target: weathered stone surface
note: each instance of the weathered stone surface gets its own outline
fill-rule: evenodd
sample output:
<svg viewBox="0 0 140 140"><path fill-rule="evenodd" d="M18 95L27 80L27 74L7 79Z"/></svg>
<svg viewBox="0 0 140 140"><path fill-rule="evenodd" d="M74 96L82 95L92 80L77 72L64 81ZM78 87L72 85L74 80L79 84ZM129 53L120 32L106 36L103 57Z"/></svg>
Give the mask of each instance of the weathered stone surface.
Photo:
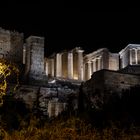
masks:
<svg viewBox="0 0 140 140"><path fill-rule="evenodd" d="M39 88L40 87L25 85L21 85L23 86L20 86L16 92L15 97L15 98L19 99L18 98L23 100L27 106L28 108L32 109L35 101L37 100L37 95Z"/></svg>
<svg viewBox="0 0 140 140"><path fill-rule="evenodd" d="M113 95L111 94L115 94L121 97L121 95L122 91L127 90L128 90L132 87L137 86L135 85L140 85L140 76L133 74L126 74L114 71L106 70L102 70L93 74L91 79L85 82L82 87L82 91L84 94L88 99L92 105L93 108L100 108L104 103L108 102L109 98Z"/></svg>
<svg viewBox="0 0 140 140"><path fill-rule="evenodd" d="M19 63L17 64L22 64L23 54L23 40L24 36L23 33L19 33L14 31L5 30L1 28L0 29L0 58L3 58L12 62Z"/></svg>
<svg viewBox="0 0 140 140"><path fill-rule="evenodd" d="M29 77L29 79L32 78L36 80L40 80L43 79L44 69L44 39L43 37L31 36L28 39L27 37L26 44L26 64L25 75Z"/></svg>
<svg viewBox="0 0 140 140"><path fill-rule="evenodd" d="M27 106L28 108L33 109L35 108L41 112L42 112L42 115L45 115L51 117L59 115L59 114L67 109L69 100L69 97L72 96L74 97L74 100L72 101L71 102L73 106L73 109L78 109L78 100L79 85L73 84L67 81L58 81L56 82L47 84L45 87L39 86L23 85L19 87L15 95L15 98L18 98L23 100ZM38 105L37 103L38 101Z"/></svg>

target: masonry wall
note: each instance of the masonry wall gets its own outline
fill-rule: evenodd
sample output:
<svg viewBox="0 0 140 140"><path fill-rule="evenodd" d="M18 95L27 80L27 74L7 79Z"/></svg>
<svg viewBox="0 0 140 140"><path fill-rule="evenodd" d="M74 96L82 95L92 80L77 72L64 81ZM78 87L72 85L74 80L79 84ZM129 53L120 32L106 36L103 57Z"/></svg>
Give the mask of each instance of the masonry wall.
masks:
<svg viewBox="0 0 140 140"><path fill-rule="evenodd" d="M32 109L36 100L37 100L37 96L39 91L39 87L35 86L23 85L19 87L16 92L15 97L15 98L20 99L22 99L27 107L27 108Z"/></svg>
<svg viewBox="0 0 140 140"><path fill-rule="evenodd" d="M120 68L124 68L130 64L130 51L131 50L128 49L124 50L124 51L120 56ZM136 57L134 56L133 56L134 58Z"/></svg>
<svg viewBox="0 0 140 140"><path fill-rule="evenodd" d="M23 41L24 37L22 33L21 34L17 32L11 32L11 36L10 40L11 44L11 48L9 53L11 54L11 59L12 57L13 61L21 64L23 63Z"/></svg>
<svg viewBox="0 0 140 140"><path fill-rule="evenodd" d="M63 81L56 83L52 84L49 84L45 87L40 86L23 85L19 87L14 95L15 95L15 98L20 99L21 99L25 102L26 106L30 109L35 109L35 102L38 102L38 106L37 107L40 112L42 112L42 115L45 115L50 117L57 116L62 112L66 110L67 108L67 103L69 96L75 96L75 100L71 101L73 105L73 108L76 109L78 108L78 103L77 98L79 91L79 86L73 84L69 82L61 82Z"/></svg>
<svg viewBox="0 0 140 140"><path fill-rule="evenodd" d="M101 70L97 72L96 72L93 74L91 79L85 82L84 86L83 87L85 94L87 91L87 95L89 93L95 94L94 93L97 91L101 93L110 92L120 92L124 90L129 89L131 87L138 85L140 85L140 76L132 74L128 74L122 73L116 71L106 70Z"/></svg>
<svg viewBox="0 0 140 140"><path fill-rule="evenodd" d="M27 37L26 44L26 49L27 47L26 56L26 73L25 71L26 75L27 75L31 78L38 80L39 79L43 76L44 72L44 64L45 66L44 61L44 38L41 37L31 36L28 39Z"/></svg>
<svg viewBox="0 0 140 140"><path fill-rule="evenodd" d="M89 104L89 106L94 109L98 109L98 110L102 109L103 105L107 103L108 103L109 100L115 97L120 98L124 92L122 91L128 90L132 87L137 86L135 85L140 85L140 76L129 74L125 74L114 71L108 70L101 70L97 72L95 72L92 76L92 78L84 83L83 83L81 88L83 93L85 97L84 99L83 97L84 107L87 107Z"/></svg>
<svg viewBox="0 0 140 140"><path fill-rule="evenodd" d="M20 64L22 64L23 54L23 40L24 36L23 33L19 33L14 31L14 32L7 30L3 30L5 29L0 28L0 58L3 58L9 61L14 62Z"/></svg>
<svg viewBox="0 0 140 140"><path fill-rule="evenodd" d="M100 90L102 93L104 90L104 73L99 71L97 72L96 72L92 75L91 79L87 80L84 84L83 86L83 90L85 94L88 93L86 94L90 93L93 93L97 91L98 90Z"/></svg>
<svg viewBox="0 0 140 140"><path fill-rule="evenodd" d="M10 40L10 31L2 29L1 27L0 30L0 58L9 59L10 57L10 53L9 55L10 49L10 43L11 45Z"/></svg>
<svg viewBox="0 0 140 140"><path fill-rule="evenodd" d="M110 53L109 56L109 70L119 70L119 54L115 53Z"/></svg>
<svg viewBox="0 0 140 140"><path fill-rule="evenodd" d="M138 85L140 85L140 76L132 74L127 74L115 72L107 71L105 71L104 74L104 83L107 90L114 91L114 90L118 92L121 91L126 90L124 89L129 89L131 87Z"/></svg>

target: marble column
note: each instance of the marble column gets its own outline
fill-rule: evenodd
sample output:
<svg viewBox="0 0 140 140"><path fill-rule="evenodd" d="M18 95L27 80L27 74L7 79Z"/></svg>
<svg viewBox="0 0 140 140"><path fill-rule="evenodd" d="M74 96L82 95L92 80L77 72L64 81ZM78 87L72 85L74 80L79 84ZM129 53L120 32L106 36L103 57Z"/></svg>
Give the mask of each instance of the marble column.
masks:
<svg viewBox="0 0 140 140"><path fill-rule="evenodd" d="M69 79L73 79L73 53L72 52L68 52L68 77Z"/></svg>
<svg viewBox="0 0 140 140"><path fill-rule="evenodd" d="M95 71L96 73L96 59L93 59L92 62L93 69L92 67L94 73Z"/></svg>
<svg viewBox="0 0 140 140"><path fill-rule="evenodd" d="M86 72L87 74L86 69L86 63L84 63L83 66L83 79L85 82L86 78Z"/></svg>
<svg viewBox="0 0 140 140"><path fill-rule="evenodd" d="M54 59L51 59L51 76L54 77Z"/></svg>
<svg viewBox="0 0 140 140"><path fill-rule="evenodd" d="M88 68L87 72L88 76L87 74L88 78L87 76L88 79L87 80L91 78L92 73L91 68L91 61L88 61L87 64L88 65L87 70Z"/></svg>
<svg viewBox="0 0 140 140"><path fill-rule="evenodd" d="M57 53L56 56L56 77L62 77L62 55L59 53Z"/></svg>
<svg viewBox="0 0 140 140"><path fill-rule="evenodd" d="M130 61L130 65L132 65L132 49L130 49L130 59L129 57Z"/></svg>
<svg viewBox="0 0 140 140"><path fill-rule="evenodd" d="M135 49L135 54L136 64L138 64L138 60L137 49Z"/></svg>
<svg viewBox="0 0 140 140"><path fill-rule="evenodd" d="M83 80L83 54L84 50L77 50L78 56L78 80Z"/></svg>
<svg viewBox="0 0 140 140"><path fill-rule="evenodd" d="M97 59L98 63L98 70L101 70L102 66L101 59L100 55Z"/></svg>
<svg viewBox="0 0 140 140"><path fill-rule="evenodd" d="M45 65L45 72L48 77L48 72L49 74L48 69L48 62L46 60Z"/></svg>

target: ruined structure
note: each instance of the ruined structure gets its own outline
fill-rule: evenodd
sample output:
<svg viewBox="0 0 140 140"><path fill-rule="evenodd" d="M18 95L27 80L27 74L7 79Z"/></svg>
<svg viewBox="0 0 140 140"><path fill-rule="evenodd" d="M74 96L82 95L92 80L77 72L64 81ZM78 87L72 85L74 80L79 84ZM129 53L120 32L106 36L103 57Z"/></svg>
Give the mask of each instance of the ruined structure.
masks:
<svg viewBox="0 0 140 140"><path fill-rule="evenodd" d="M81 81L85 81L91 78L91 75L95 72L103 69L119 71L126 71L127 67L132 66L139 66L140 64L140 45L138 44L130 44L128 45L118 53L111 53L107 48L103 48L99 49L98 50L88 54L84 54L84 50L82 48L78 47L68 51L62 51L58 53L54 54L47 58L45 58L44 53L44 37L32 36L28 37L24 42L24 37L23 33L20 33L7 30L0 28L0 58L3 58L8 60L12 62L23 64L25 65L25 74L28 78L32 78L36 80L39 79L43 79L43 75L46 75L48 77L60 78L65 79L72 79ZM137 70L137 74L139 73Z"/></svg>
<svg viewBox="0 0 140 140"><path fill-rule="evenodd" d="M29 75L27 76L30 78L32 78L38 80L38 79L42 79L42 78L44 74L44 39L43 37L31 36L27 38L26 41L25 48L26 46L25 62L25 76Z"/></svg>
<svg viewBox="0 0 140 140"><path fill-rule="evenodd" d="M19 33L15 31L11 31L0 28L0 58L3 58L9 61L21 64L23 63L23 37L24 39L23 33Z"/></svg>
<svg viewBox="0 0 140 140"><path fill-rule="evenodd" d="M119 52L120 58L120 67L121 69L127 67L129 65L140 65L140 44L130 44L128 45L123 49Z"/></svg>
<svg viewBox="0 0 140 140"><path fill-rule="evenodd" d="M79 47L77 47L70 51L64 51L60 53L55 54L46 60L46 74L50 75L53 77L62 77L68 79L73 79L83 81L90 79L92 74L93 73L97 71L102 69L119 70L119 54L109 52L109 50L105 48L100 49L89 54L83 55L84 50L83 50Z"/></svg>
<svg viewBox="0 0 140 140"><path fill-rule="evenodd" d="M105 91L114 92L112 91L118 92L124 89L128 89L132 86L139 85L140 81L140 44L130 44L123 49L118 53L112 53L106 48L102 48L86 55L82 48L78 47L68 51L62 51L49 56L50 57L45 58L44 53L44 37L30 36L24 40L24 35L21 33L11 31L0 28L0 57L12 62L16 63L19 65L21 64L25 66L24 76L26 80L24 81L28 81L28 85L21 85L18 90L16 98L22 98L31 109L34 105L34 102L39 98L39 104L40 108L44 113L51 117L56 116L64 110L68 104L67 98L72 94L76 97L79 91L79 87L82 81L86 81L83 86L83 91L88 94L89 93L104 93ZM77 108L77 104L75 103L74 108ZM40 81L36 84L35 83L36 81Z"/></svg>
<svg viewBox="0 0 140 140"><path fill-rule="evenodd" d="M101 110L103 106L109 102L109 100L114 98L119 99L124 96L125 91L129 91L128 92L133 88L137 86L140 86L140 75L127 73L123 73L118 71L106 70L105 69L94 73L93 74L90 80L86 81L82 86L82 91L88 100L88 103L90 103L91 108L99 110L100 108ZM83 99L84 105L86 108L87 104L87 100Z"/></svg>
<svg viewBox="0 0 140 140"><path fill-rule="evenodd" d="M88 92L89 91L95 93L97 91L101 93L104 93L105 91L112 92L120 92L124 90L129 89L131 87L138 85L140 85L140 76L135 74L124 73L116 71L108 70L101 70L97 72L92 75L91 79L85 82L85 90L87 94ZM86 88L87 86L87 90Z"/></svg>
<svg viewBox="0 0 140 140"><path fill-rule="evenodd" d="M110 51L106 48L101 48L103 49L100 49L89 54L85 55L84 60L84 76L85 78L83 79L87 80L90 79L92 74L97 71L104 69L113 70L117 70L115 71L119 70L119 54L115 53L108 52Z"/></svg>
<svg viewBox="0 0 140 140"><path fill-rule="evenodd" d="M98 50L88 54L84 54L84 50L81 49L83 48L77 47L68 51L62 51L59 53L54 54L47 58L44 57L44 37L30 36L24 42L24 38L23 33L14 32L6 30L5 30L1 28L0 31L0 57L16 63L24 64L25 66L25 74L24 76L29 78L30 79L40 80L43 79L44 75L46 75L46 77L53 78L72 79L80 81L85 81L91 78L91 75L95 72L104 69L119 71L117 70L125 71L123 70L130 66L135 65L135 66L140 64L140 45L138 44L130 44L123 49L118 53L111 53L107 48L103 48L99 49Z"/></svg>
<svg viewBox="0 0 140 140"><path fill-rule="evenodd" d="M71 79L80 80L80 81L84 80L83 73L83 54L84 50L83 50L79 47L77 47L72 50L68 51L63 51L60 53L55 54L49 58L47 59L46 64L46 74L51 76L52 77L56 77L60 78L59 77L67 79Z"/></svg>

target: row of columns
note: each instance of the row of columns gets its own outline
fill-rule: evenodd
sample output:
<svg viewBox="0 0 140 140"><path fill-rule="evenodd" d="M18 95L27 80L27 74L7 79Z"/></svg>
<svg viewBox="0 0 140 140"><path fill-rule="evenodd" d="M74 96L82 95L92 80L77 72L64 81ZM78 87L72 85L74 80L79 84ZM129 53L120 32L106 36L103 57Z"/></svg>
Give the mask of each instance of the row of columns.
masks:
<svg viewBox="0 0 140 140"><path fill-rule="evenodd" d="M100 55L99 57L95 58L92 60L87 62L85 65L87 65L87 67L86 66L84 71L86 71L85 74L87 74L85 76L85 80L87 80L91 78L92 73L96 72L97 71L102 69L103 68L102 64L102 60ZM88 69L87 70L85 69L87 68Z"/></svg>
<svg viewBox="0 0 140 140"><path fill-rule="evenodd" d="M130 49L130 63L132 65L132 64L139 64L139 62L138 61L140 61L138 57L139 54L138 54L140 50L136 48ZM134 61L133 61L134 58ZM133 54L133 53L135 53ZM134 56L133 56L134 55Z"/></svg>
<svg viewBox="0 0 140 140"><path fill-rule="evenodd" d="M50 63L51 64L47 65L46 64L46 69L48 69L49 65L51 67L50 69L50 72L48 72L49 70L48 70L46 72L46 74L48 73L52 74L50 75L53 76L55 75L57 77L63 77L63 70L64 70L62 66L63 65L63 61L62 56L63 58L63 53L57 53L56 56L55 60L56 60L54 63L54 59L50 59L50 61L49 59ZM83 69L83 50L76 50L77 56L76 60L77 66L77 68L76 69L78 74L76 78L78 80L83 80L83 72L84 74ZM70 79L75 79L74 74L74 60L75 62L74 57L76 56L74 56L72 51L70 52L68 52L67 57L67 78Z"/></svg>
<svg viewBox="0 0 140 140"><path fill-rule="evenodd" d="M68 56L67 62L68 60L67 67L68 74L67 77L69 79L86 80L87 80L91 78L92 73L93 73L99 70L103 69L102 58L100 55L99 57L92 59L94 60L91 60L84 64L84 69L83 66L83 50L78 50L77 52L78 56L77 54L77 58L76 60L78 65L77 66L77 73L78 73L77 77L74 77L74 57L73 52L68 52L67 58ZM50 76L63 77L63 75L62 70L63 72L62 66L63 64L62 60L62 56L63 54L61 53L57 53L56 56L56 62L54 62L54 59L50 59L50 64L48 65L47 63L46 68L46 74L49 73L52 75ZM55 67L56 64L56 69Z"/></svg>

